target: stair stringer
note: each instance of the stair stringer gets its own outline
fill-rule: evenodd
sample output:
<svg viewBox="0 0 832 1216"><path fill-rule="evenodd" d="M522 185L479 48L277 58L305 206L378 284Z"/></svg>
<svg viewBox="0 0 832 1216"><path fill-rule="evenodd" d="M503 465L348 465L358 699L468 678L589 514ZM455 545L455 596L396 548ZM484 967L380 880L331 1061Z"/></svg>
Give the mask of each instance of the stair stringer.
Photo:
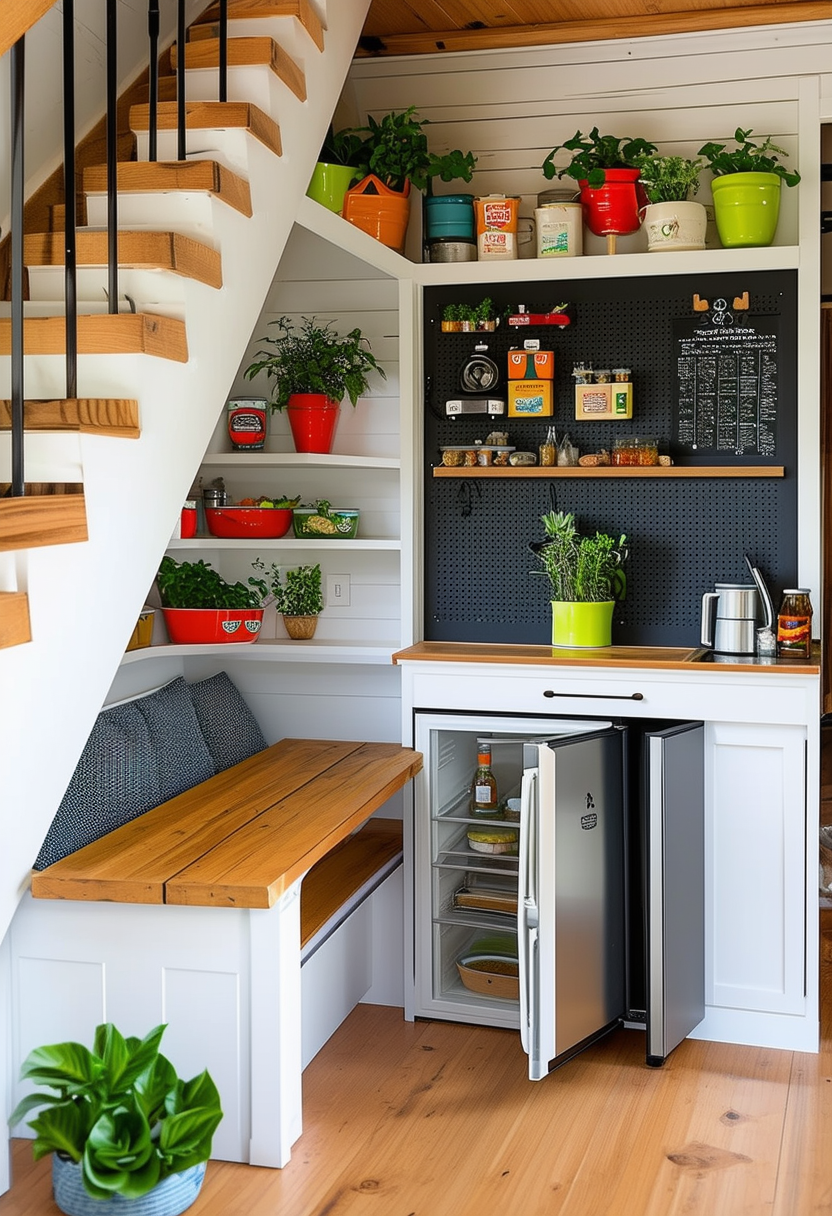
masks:
<svg viewBox="0 0 832 1216"><path fill-rule="evenodd" d="M136 620L251 337L352 60L370 0L339 0L328 6L325 52L307 57L308 100L303 103L288 95L280 113L271 114L281 127L284 154L278 160L266 148L253 149L251 167L253 215L249 220L217 202L214 238L222 253L223 287L218 291L196 282L187 283L185 305L189 355L186 365L138 354L79 357L78 393L85 396L137 397L142 437L128 442L89 434L72 437L83 469L90 540L86 543L0 555L0 589L28 592L33 641L0 651L0 828L0 938L5 933L29 879L30 868L110 686ZM63 396L64 362L60 356L26 357L26 397ZM8 358L0 359L0 397L10 396Z"/></svg>

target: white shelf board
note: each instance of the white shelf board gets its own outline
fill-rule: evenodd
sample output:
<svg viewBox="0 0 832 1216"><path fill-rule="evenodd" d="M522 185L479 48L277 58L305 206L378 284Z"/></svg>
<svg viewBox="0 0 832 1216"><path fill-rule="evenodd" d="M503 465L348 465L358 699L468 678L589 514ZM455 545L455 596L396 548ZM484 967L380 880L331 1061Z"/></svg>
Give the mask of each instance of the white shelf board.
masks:
<svg viewBox="0 0 832 1216"><path fill-rule="evenodd" d="M392 655L402 648L399 641L371 643L342 642L315 638L302 641L287 639L261 639L253 643L183 644L159 644L127 652L121 660L122 666L152 658L199 656L220 654L230 659L283 662L328 662L387 665L392 664Z"/></svg>
<svg viewBox="0 0 832 1216"><path fill-rule="evenodd" d="M397 538L360 538L352 540L340 539L301 539L290 537L272 539L260 538L251 539L237 538L231 539L211 537L199 537L186 539L171 539L168 543L167 550L247 550L270 549L312 551L326 549L347 551L401 551L401 540Z"/></svg>
<svg viewBox="0 0 832 1216"><path fill-rule="evenodd" d="M230 451L206 453L202 461L203 466L215 466L232 467L238 465L257 467L290 467L329 468L383 469L399 469L402 461L397 457L380 457L334 454L299 453L295 452L259 452Z"/></svg>

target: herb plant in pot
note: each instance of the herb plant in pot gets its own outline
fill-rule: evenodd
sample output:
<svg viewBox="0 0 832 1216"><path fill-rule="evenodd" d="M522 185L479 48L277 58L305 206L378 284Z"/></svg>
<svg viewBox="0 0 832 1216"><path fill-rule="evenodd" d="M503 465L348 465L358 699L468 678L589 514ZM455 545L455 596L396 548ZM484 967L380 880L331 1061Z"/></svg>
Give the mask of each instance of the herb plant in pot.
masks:
<svg viewBox="0 0 832 1216"><path fill-rule="evenodd" d="M214 1133L223 1116L218 1091L208 1072L183 1082L158 1048L166 1025L158 1026L143 1039L123 1036L111 1022L97 1026L92 1051L81 1043L69 1042L35 1048L22 1064L21 1078L56 1092L34 1092L24 1097L8 1120L13 1126L32 1110L40 1111L28 1124L36 1134L32 1149L36 1160L52 1153L53 1195L58 1208L69 1216L106 1216L113 1212L128 1216L176 1216L192 1205L201 1188Z"/></svg>
<svg viewBox="0 0 832 1216"><path fill-rule="evenodd" d="M724 143L708 142L698 152L713 173L712 189L715 221L720 240L724 247L763 247L771 244L776 232L783 183L792 188L800 182L800 173L788 170L779 158L788 154L768 137L760 145L751 140L752 131L736 128L733 149Z"/></svg>
<svg viewBox="0 0 832 1216"><path fill-rule="evenodd" d="M357 128L352 132L364 138L358 155L360 180L345 193L343 217L397 252L403 252L410 211L411 188L430 191L433 179L437 177L446 182L457 180L471 182L476 159L471 152L464 153L457 149L441 155L430 152L424 128L429 120L419 118L413 105L403 111L386 113L378 120L370 116L366 127Z"/></svg>
<svg viewBox="0 0 832 1216"><path fill-rule="evenodd" d="M331 126L322 147L306 193L310 197L335 213L341 214L346 191L353 183L359 171L359 154L362 143L361 136L347 129L335 133Z"/></svg>
<svg viewBox="0 0 832 1216"><path fill-rule="evenodd" d="M275 411L287 410L296 450L300 452L327 453L331 451L341 402L345 395L355 407L359 397L368 390L370 372L376 372L385 380L386 374L371 351L368 340L357 327L345 334L338 333L329 322L320 323L316 318L303 317L299 328L285 315L270 323L277 327L277 335L258 339L270 347L257 352L254 360L245 371L245 378L252 379L263 371L272 382L270 407Z"/></svg>
<svg viewBox="0 0 832 1216"><path fill-rule="evenodd" d="M544 568L532 573L548 577L552 596L552 646L585 648L610 646L614 604L623 599L626 592L626 576L622 566L627 556L624 534L617 539L604 533L596 533L594 537L582 537L577 533L574 513L550 512L542 516L546 537L544 541L533 543L532 547Z"/></svg>
<svg viewBox="0 0 832 1216"><path fill-rule="evenodd" d="M550 151L542 165L544 175L548 180L569 176L578 182L584 222L593 234L607 237L607 252L615 253L615 236L635 232L641 224L641 211L648 201L640 182L640 160L656 151L656 146L643 139L602 135L595 126L586 137L580 130L570 139ZM562 151L571 153L570 163L559 170L555 164L555 156Z"/></svg>
<svg viewBox="0 0 832 1216"><path fill-rule="evenodd" d="M289 568L285 573L285 580L281 580L279 568L273 565L271 587L277 611L282 615L284 624L290 637L296 640L309 640L314 636L317 626L318 616L324 607L320 564Z"/></svg>
<svg viewBox="0 0 832 1216"><path fill-rule="evenodd" d="M643 226L648 239L648 252L691 250L704 249L707 220L706 210L702 204L692 201L691 196L697 192L699 184L699 174L703 164L700 158L693 160L679 156L648 156L640 161L641 183L649 201L643 212Z"/></svg>
<svg viewBox="0 0 832 1216"><path fill-rule="evenodd" d="M178 563L167 554L162 560L156 579L162 605L162 610L170 641L175 644L251 643L257 640L262 624L264 586L250 578L248 587L240 582L230 584L204 560Z"/></svg>

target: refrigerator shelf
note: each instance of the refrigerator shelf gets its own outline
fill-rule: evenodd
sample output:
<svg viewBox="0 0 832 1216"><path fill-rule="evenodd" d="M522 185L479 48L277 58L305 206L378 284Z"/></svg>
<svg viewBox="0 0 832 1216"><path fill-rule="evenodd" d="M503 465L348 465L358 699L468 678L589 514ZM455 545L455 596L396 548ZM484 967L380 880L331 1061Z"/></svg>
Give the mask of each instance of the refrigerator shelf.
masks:
<svg viewBox="0 0 832 1216"><path fill-rule="evenodd" d="M458 850L440 851L432 864L435 869L467 870L478 874L497 874L518 877L518 854L485 854L463 848Z"/></svg>
<svg viewBox="0 0 832 1216"><path fill-rule="evenodd" d="M456 909L449 912L440 914L434 917L434 924L439 925L465 926L481 931L487 930L504 931L515 926L516 922L516 914L492 912L487 912L471 909Z"/></svg>

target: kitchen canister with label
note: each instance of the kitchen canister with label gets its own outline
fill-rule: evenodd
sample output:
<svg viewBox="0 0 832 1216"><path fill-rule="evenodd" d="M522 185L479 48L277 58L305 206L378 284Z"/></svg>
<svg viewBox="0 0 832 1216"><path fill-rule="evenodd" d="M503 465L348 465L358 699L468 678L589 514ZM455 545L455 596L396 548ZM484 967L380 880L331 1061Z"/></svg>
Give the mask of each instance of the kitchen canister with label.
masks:
<svg viewBox="0 0 832 1216"><path fill-rule="evenodd" d="M227 428L232 447L236 450L257 451L263 449L266 435L266 423L269 401L265 398L233 398L227 402Z"/></svg>
<svg viewBox="0 0 832 1216"><path fill-rule="evenodd" d="M518 258L518 246L517 242L518 226L519 198L496 195L475 197L474 204L476 220L478 260L513 259Z"/></svg>
<svg viewBox="0 0 832 1216"><path fill-rule="evenodd" d="M580 203L568 201L559 201L546 204L535 209L535 214L537 237L537 256L541 258L553 257L577 256L582 254L582 211Z"/></svg>

